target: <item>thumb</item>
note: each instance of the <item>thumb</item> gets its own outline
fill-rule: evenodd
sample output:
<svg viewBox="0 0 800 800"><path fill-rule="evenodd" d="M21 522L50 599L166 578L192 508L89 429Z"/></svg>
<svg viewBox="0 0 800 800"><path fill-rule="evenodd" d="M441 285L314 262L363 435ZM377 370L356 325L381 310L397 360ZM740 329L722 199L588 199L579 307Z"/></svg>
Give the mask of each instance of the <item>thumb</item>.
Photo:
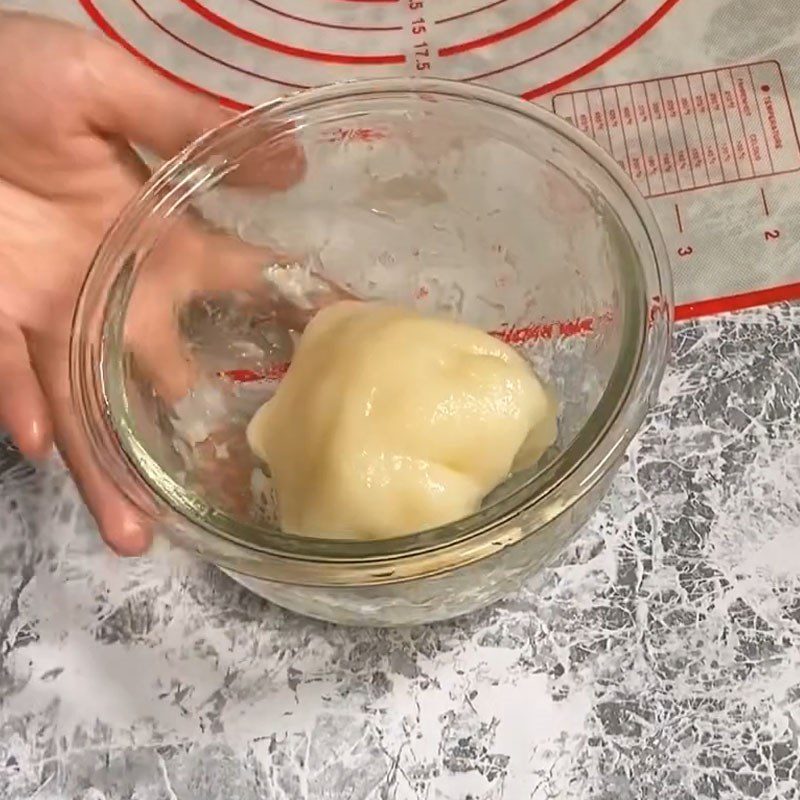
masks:
<svg viewBox="0 0 800 800"><path fill-rule="evenodd" d="M109 477L96 462L89 444L81 428L72 403L69 381L68 354L63 347L45 337L36 337L31 340L31 353L43 389L50 403L58 448L75 480L82 495L97 523L103 538L115 552L121 555L139 555L149 548L153 535L153 518L146 516L119 493Z"/></svg>
<svg viewBox="0 0 800 800"><path fill-rule="evenodd" d="M0 313L0 378L3 388L0 392L0 430L6 430L24 455L29 458L44 458L52 447L52 432L49 412L45 398L30 361L25 339L21 331L7 318Z"/></svg>
<svg viewBox="0 0 800 800"><path fill-rule="evenodd" d="M86 68L90 71L92 88L89 107L89 125L106 136L125 138L128 142L142 146L163 158L171 158L201 135L236 116L210 97L187 90L161 76L114 44L99 42L97 51L88 53ZM303 149L288 130L264 147L264 129L262 129L234 178L237 183L257 184L283 190L298 181L306 171Z"/></svg>
<svg viewBox="0 0 800 800"><path fill-rule="evenodd" d="M233 114L208 97L184 89L162 77L115 45L98 39L85 55L85 66L89 74L88 122L102 134L122 137L133 143L139 144L165 158L173 156L200 135L232 118Z"/></svg>

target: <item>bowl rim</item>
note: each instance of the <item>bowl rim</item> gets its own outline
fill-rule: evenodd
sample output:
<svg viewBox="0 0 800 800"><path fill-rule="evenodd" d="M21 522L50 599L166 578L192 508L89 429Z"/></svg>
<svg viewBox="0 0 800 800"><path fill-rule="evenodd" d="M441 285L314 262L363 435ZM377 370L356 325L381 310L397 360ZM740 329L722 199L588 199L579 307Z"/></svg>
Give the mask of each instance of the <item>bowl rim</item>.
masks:
<svg viewBox="0 0 800 800"><path fill-rule="evenodd" d="M179 516L177 528L196 525L206 534L194 547L221 565L253 575L291 583L326 585L378 584L434 574L472 563L526 538L567 510L614 468L640 426L665 369L674 314L669 258L655 218L633 182L611 156L588 137L550 111L499 90L445 79L412 77L357 80L306 90L256 106L203 135L157 171L116 220L100 245L85 278L76 308L70 351L70 372L73 403L82 427L99 462L106 467L116 487L147 514L160 516L165 507ZM581 429L557 458L506 498L455 523L400 537L371 541L298 537L237 519L209 507L166 475L138 442L117 409L125 403L121 367L105 369L104 355L118 345L125 309L112 309L110 300L102 303L102 330L116 323L116 339L96 341L87 322L93 304L115 290L120 271L152 209L175 189L176 178L250 123L283 123L306 110L340 100L392 95L425 95L499 107L546 129L584 154L585 165L602 170L628 202L646 239L658 292L654 297L626 296L623 304L622 343L606 388ZM121 292L130 296L135 269ZM645 281L645 263L638 259L639 279ZM513 522L525 513L525 530ZM221 162L215 168L223 175L229 167ZM163 474L159 481L151 478L153 468Z"/></svg>

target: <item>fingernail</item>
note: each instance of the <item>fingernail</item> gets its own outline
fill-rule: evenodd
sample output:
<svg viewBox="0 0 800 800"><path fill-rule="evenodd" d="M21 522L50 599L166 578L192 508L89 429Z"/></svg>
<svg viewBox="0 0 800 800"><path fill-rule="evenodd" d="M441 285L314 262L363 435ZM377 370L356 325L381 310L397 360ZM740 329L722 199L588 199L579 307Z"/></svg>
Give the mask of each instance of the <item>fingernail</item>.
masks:
<svg viewBox="0 0 800 800"><path fill-rule="evenodd" d="M152 532L148 524L140 519L123 514L121 519L116 520L110 525L104 528L105 533L104 537L110 548L118 555L124 557L133 557L140 556L147 552L152 542Z"/></svg>

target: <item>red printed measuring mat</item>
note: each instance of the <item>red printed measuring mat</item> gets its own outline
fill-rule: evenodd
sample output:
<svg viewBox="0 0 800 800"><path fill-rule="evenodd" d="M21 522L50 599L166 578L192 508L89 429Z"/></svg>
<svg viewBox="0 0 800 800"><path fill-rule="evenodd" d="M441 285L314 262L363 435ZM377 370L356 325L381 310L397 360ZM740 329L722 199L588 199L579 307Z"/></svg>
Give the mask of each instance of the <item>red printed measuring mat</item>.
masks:
<svg viewBox="0 0 800 800"><path fill-rule="evenodd" d="M760 3L731 0L302 0L0 0L0 4L56 13L95 26L170 77L210 93L231 107L244 107L302 88L346 79L406 75L439 76L493 86L554 110L609 151L648 199L661 226L670 252L681 318L800 297L800 146L794 114L800 109L800 17L795 0Z"/></svg>

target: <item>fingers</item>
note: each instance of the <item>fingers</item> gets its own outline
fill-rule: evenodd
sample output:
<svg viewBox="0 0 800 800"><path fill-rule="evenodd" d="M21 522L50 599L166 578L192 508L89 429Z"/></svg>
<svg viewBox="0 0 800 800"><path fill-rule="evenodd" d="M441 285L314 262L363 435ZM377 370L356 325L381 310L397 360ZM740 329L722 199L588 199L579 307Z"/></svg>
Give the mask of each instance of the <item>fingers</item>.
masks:
<svg viewBox="0 0 800 800"><path fill-rule="evenodd" d="M8 432L19 449L26 457L35 460L45 458L52 448L52 434L47 404L35 373L30 363L26 341L21 330L0 314L0 378L2 385L0 392L0 428Z"/></svg>
<svg viewBox="0 0 800 800"><path fill-rule="evenodd" d="M195 262L198 268L195 276L194 293L210 293L234 291L258 291L263 285L263 269L281 258L280 254L267 247L254 245L222 231L205 230L196 226L188 225L184 232L197 254Z"/></svg>
<svg viewBox="0 0 800 800"><path fill-rule="evenodd" d="M239 161L238 169L226 179L232 184L255 187L268 187L274 190L283 191L292 187L304 177L307 165L305 153L290 125L280 125L271 129L259 126L246 135L242 134L236 148L236 154Z"/></svg>
<svg viewBox="0 0 800 800"><path fill-rule="evenodd" d="M132 353L138 368L159 396L168 403L174 403L188 392L196 380L197 370L180 329L179 314L191 297L240 291L254 292L261 284L261 267L276 255L268 249L251 245L223 232L209 229L197 217L189 217L178 222L150 253L142 267L129 305L125 326L125 343Z"/></svg>
<svg viewBox="0 0 800 800"><path fill-rule="evenodd" d="M184 305L194 297L240 292L235 301L237 311L247 318L268 317L291 329L301 330L320 308L340 300L356 298L344 289L309 271L307 265L287 264L284 256L267 247L253 245L227 233L207 228L201 219L191 216L179 221L151 252L142 267L129 307L124 338L141 372L161 398L171 404L182 398L193 386L199 373L180 331L178 316Z"/></svg>
<svg viewBox="0 0 800 800"><path fill-rule="evenodd" d="M183 397L195 382L196 372L193 362L182 341L179 328L177 309L181 301L181 292L171 290L168 281L160 281L146 274L137 284L132 296L125 325L125 343L132 353L137 367L156 393L167 403L173 404Z"/></svg>
<svg viewBox="0 0 800 800"><path fill-rule="evenodd" d="M104 43L92 56L87 68L91 73L90 124L107 136L119 136L144 147L164 158L170 158L204 133L233 118L234 114L221 107L217 101L205 95L191 92L164 78L120 49ZM305 172L305 156L290 127L284 126L268 132L261 126L237 137L234 155L243 162L231 178L232 182L262 186L282 190L296 183Z"/></svg>
<svg viewBox="0 0 800 800"><path fill-rule="evenodd" d="M42 386L51 404L56 439L59 450L72 474L85 501L97 523L102 537L112 550L120 555L129 556L139 555L146 551L152 542L151 522L120 494L95 461L90 448L81 431L72 406L69 385L67 348L50 340L39 340L31 343L31 350Z"/></svg>

